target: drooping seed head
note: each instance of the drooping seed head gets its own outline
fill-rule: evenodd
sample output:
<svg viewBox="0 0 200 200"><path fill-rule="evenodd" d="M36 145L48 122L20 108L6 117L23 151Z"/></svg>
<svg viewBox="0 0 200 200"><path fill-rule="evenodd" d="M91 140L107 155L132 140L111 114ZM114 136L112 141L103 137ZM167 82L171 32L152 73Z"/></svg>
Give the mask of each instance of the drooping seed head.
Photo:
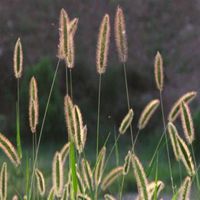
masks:
<svg viewBox="0 0 200 200"><path fill-rule="evenodd" d="M101 182L103 174L104 167L105 163L106 149L106 147L104 146L99 153L98 158L97 156L97 161L94 173L94 177L95 185L97 188Z"/></svg>
<svg viewBox="0 0 200 200"><path fill-rule="evenodd" d="M0 194L1 200L6 200L7 198L7 188L8 182L7 178L8 180L7 169L7 163L4 162L1 169L0 178Z"/></svg>
<svg viewBox="0 0 200 200"><path fill-rule="evenodd" d="M195 175L195 171L194 164L190 151L188 147L182 138L178 135L177 136L180 148L180 156L181 160L183 163L186 169L189 176L193 176Z"/></svg>
<svg viewBox="0 0 200 200"><path fill-rule="evenodd" d="M131 159L132 156L131 151L128 151L128 152L125 158L123 169L123 174L124 176L127 175L130 169Z"/></svg>
<svg viewBox="0 0 200 200"><path fill-rule="evenodd" d="M74 39L72 35L73 34L69 34L68 37L67 44L68 48L67 46L68 52L66 58L65 56L65 61L68 68L72 69L74 66L75 54Z"/></svg>
<svg viewBox="0 0 200 200"><path fill-rule="evenodd" d="M142 200L150 200L150 196L148 190L148 181L143 167L137 156L134 154L132 154L132 162L134 174L135 176L138 189L138 191L139 195Z"/></svg>
<svg viewBox="0 0 200 200"><path fill-rule="evenodd" d="M39 111L38 94L37 82L35 78L36 77L32 77L30 82L29 89L29 123L31 130L32 133L36 133L37 125L38 125Z"/></svg>
<svg viewBox="0 0 200 200"><path fill-rule="evenodd" d="M4 152L10 160L16 167L20 165L20 159L18 154L14 146L5 136L0 133L0 147Z"/></svg>
<svg viewBox="0 0 200 200"><path fill-rule="evenodd" d="M163 60L161 55L158 51L155 58L154 69L155 77L156 85L158 89L158 90L162 91L163 89L164 80L163 69Z"/></svg>
<svg viewBox="0 0 200 200"><path fill-rule="evenodd" d="M59 197L62 195L63 187L63 166L61 156L59 152L56 152L54 156L52 167L52 173L53 181L53 185L54 191L56 196Z"/></svg>
<svg viewBox="0 0 200 200"><path fill-rule="evenodd" d="M106 70L108 55L109 46L110 38L110 19L108 14L106 14L103 19L100 26L98 39L97 48L96 59L97 71L99 74L103 74Z"/></svg>
<svg viewBox="0 0 200 200"><path fill-rule="evenodd" d="M159 105L160 105L160 101L157 99L150 101L146 106L142 112L139 119L138 126L138 127L140 130L145 128L153 114L154 114Z"/></svg>
<svg viewBox="0 0 200 200"><path fill-rule="evenodd" d="M195 137L193 136L195 135L194 131L194 127L192 118L189 106L184 102L182 102L181 105L181 117L182 125L185 136L188 143L188 144L192 144L192 141L193 143Z"/></svg>
<svg viewBox="0 0 200 200"><path fill-rule="evenodd" d="M37 187L40 195L43 196L44 196L45 192L45 187L46 189L45 184L45 180L42 172L38 169L36 169L35 172L37 183Z"/></svg>
<svg viewBox="0 0 200 200"><path fill-rule="evenodd" d="M179 135L177 130L175 126L172 122L169 122L167 127L168 129L169 134L171 143L172 145L173 150L176 160L179 161L181 157L180 152L180 148L178 139L178 135Z"/></svg>
<svg viewBox="0 0 200 200"><path fill-rule="evenodd" d="M191 177L187 176L184 180L178 191L178 200L190 200L191 187L192 183Z"/></svg>
<svg viewBox="0 0 200 200"><path fill-rule="evenodd" d="M121 123L119 128L119 132L120 134L124 134L131 124L133 119L134 113L132 109L129 109L128 113L126 115L123 119Z"/></svg>
<svg viewBox="0 0 200 200"><path fill-rule="evenodd" d="M124 14L122 8L118 6L117 9L115 17L115 37L116 43L118 54L120 61L120 62L125 63L127 61L128 55L128 48L127 41L126 30L125 19Z"/></svg>
<svg viewBox="0 0 200 200"><path fill-rule="evenodd" d="M123 166L118 166L120 167L115 168L108 173L104 178L102 181L101 188L104 192L111 184L113 184L116 180L116 179L120 177L123 173Z"/></svg>
<svg viewBox="0 0 200 200"><path fill-rule="evenodd" d="M60 151L62 162L63 164L63 166L69 153L70 143L71 142L69 142L65 144Z"/></svg>
<svg viewBox="0 0 200 200"><path fill-rule="evenodd" d="M22 46L20 38L19 37L15 45L13 58L14 72L16 78L18 79L22 76L23 66L23 53Z"/></svg>
<svg viewBox="0 0 200 200"><path fill-rule="evenodd" d="M180 97L174 104L172 107L170 112L169 113L168 117L168 121L173 122L176 120L180 112L180 106L182 102L184 102L188 104L196 97L197 93L196 91L190 91L192 92L188 92Z"/></svg>

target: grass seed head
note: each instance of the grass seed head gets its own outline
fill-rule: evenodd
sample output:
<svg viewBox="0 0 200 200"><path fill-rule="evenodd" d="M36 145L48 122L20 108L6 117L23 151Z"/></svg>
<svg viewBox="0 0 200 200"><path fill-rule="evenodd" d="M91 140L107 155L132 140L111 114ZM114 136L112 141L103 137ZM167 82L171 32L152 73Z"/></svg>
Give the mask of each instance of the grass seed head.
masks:
<svg viewBox="0 0 200 200"><path fill-rule="evenodd" d="M187 176L184 180L181 186L178 191L178 200L190 200L191 187L192 183L191 177Z"/></svg>
<svg viewBox="0 0 200 200"><path fill-rule="evenodd" d="M105 73L107 64L108 54L110 39L110 18L108 14L106 14L103 19L100 26L98 39L97 48L96 63L97 67L97 71L100 75L101 74Z"/></svg>
<svg viewBox="0 0 200 200"><path fill-rule="evenodd" d="M8 182L7 178L8 180L7 167L7 163L4 162L1 169L0 178L0 194L1 200L6 200L7 198L7 188Z"/></svg>
<svg viewBox="0 0 200 200"><path fill-rule="evenodd" d="M44 196L45 192L45 181L44 177L42 173L39 169L36 169L35 172L37 183L37 187L40 195L43 196Z"/></svg>

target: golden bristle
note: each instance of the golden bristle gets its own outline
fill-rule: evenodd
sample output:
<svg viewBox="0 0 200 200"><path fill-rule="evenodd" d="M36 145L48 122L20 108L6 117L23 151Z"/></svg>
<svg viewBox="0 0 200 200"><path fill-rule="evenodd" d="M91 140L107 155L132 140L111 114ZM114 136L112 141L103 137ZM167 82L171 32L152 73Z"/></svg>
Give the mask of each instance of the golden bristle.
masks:
<svg viewBox="0 0 200 200"><path fill-rule="evenodd" d="M180 156L180 148L178 139L178 135L179 135L177 130L175 126L172 122L169 122L167 127L168 129L169 134L171 143L172 145L173 150L176 160L179 161L181 157Z"/></svg>
<svg viewBox="0 0 200 200"><path fill-rule="evenodd" d="M61 9L59 23L59 41L58 52L58 56L60 59L64 59L67 56L68 52L68 47L67 43L68 39L68 32L69 18L67 12L63 9Z"/></svg>
<svg viewBox="0 0 200 200"><path fill-rule="evenodd" d="M189 144L193 144L192 143L194 140L194 127L192 118L189 106L186 103L182 102L181 105L181 119L184 132L186 139Z"/></svg>
<svg viewBox="0 0 200 200"><path fill-rule="evenodd" d="M69 153L70 146L70 142L69 142L65 144L60 151L62 162L63 164L63 166Z"/></svg>
<svg viewBox="0 0 200 200"><path fill-rule="evenodd" d="M149 121L152 116L160 104L160 101L157 99L150 101L146 106L142 112L139 119L138 126L138 127L140 130L145 128Z"/></svg>
<svg viewBox="0 0 200 200"><path fill-rule="evenodd" d="M103 19L100 26L98 39L97 48L96 60L97 70L98 73L101 74L105 73L107 64L108 54L110 38L110 19L108 14L106 14Z"/></svg>
<svg viewBox="0 0 200 200"><path fill-rule="evenodd" d="M105 162L106 151L106 147L104 146L99 153L98 158L97 156L97 161L94 173L94 177L95 185L97 188L100 183L102 179L103 173Z"/></svg>
<svg viewBox="0 0 200 200"><path fill-rule="evenodd" d="M129 127L129 125L130 127L133 119L133 117L134 113L132 109L129 109L128 113L126 115L123 119L121 123L119 128L119 132L120 134L124 134Z"/></svg>
<svg viewBox="0 0 200 200"><path fill-rule="evenodd" d="M72 69L74 66L75 49L74 44L74 39L72 34L69 34L68 37L67 45L68 47L67 46L68 52L66 58L65 56L65 61L68 68Z"/></svg>
<svg viewBox="0 0 200 200"><path fill-rule="evenodd" d="M150 200L149 196L148 187L148 181L143 167L137 156L134 154L132 154L132 162L134 174L135 176L138 189L138 191L139 195L142 200Z"/></svg>
<svg viewBox="0 0 200 200"><path fill-rule="evenodd" d="M59 197L62 195L63 185L63 177L64 179L63 172L63 168L61 156L59 152L56 152L54 156L52 167L52 172L53 182L53 186L55 193L56 196Z"/></svg>
<svg viewBox="0 0 200 200"><path fill-rule="evenodd" d="M16 78L18 79L22 76L23 64L23 55L22 46L20 38L19 37L15 45L13 58L14 72Z"/></svg>
<svg viewBox="0 0 200 200"><path fill-rule="evenodd" d="M37 187L40 195L43 196L44 196L45 192L45 180L42 172L38 169L36 169L35 172L36 177L37 181Z"/></svg>
<svg viewBox="0 0 200 200"><path fill-rule="evenodd" d="M187 176L184 180L178 191L178 198L176 199L181 200L190 200L191 187L192 183L191 177Z"/></svg>
<svg viewBox="0 0 200 200"><path fill-rule="evenodd" d="M120 61L120 62L125 63L127 61L128 55L128 50L127 41L126 30L125 19L124 14L122 8L118 6L117 9L115 17L115 37L116 43L118 54Z"/></svg>
<svg viewBox="0 0 200 200"><path fill-rule="evenodd" d="M38 95L37 82L35 78L36 77L32 77L30 82L29 91L29 123L31 130L32 133L36 133L36 129L38 124L39 112Z"/></svg>
<svg viewBox="0 0 200 200"><path fill-rule="evenodd" d="M75 134L76 128L76 124L74 107L73 103L69 95L66 95L64 101L64 105L65 113L66 123L68 131L68 137L70 141L74 141L74 139L76 132Z"/></svg>
<svg viewBox="0 0 200 200"><path fill-rule="evenodd" d="M180 97L174 104L172 107L170 112L168 116L168 121L172 122L175 121L178 116L180 112L180 106L182 102L184 102L188 104L196 97L197 93L196 91L190 91L192 92L188 92Z"/></svg>
<svg viewBox="0 0 200 200"><path fill-rule="evenodd" d="M74 18L71 22L70 20L69 29L69 34L70 34L74 37L75 34L77 30L79 19L78 18Z"/></svg>
<svg viewBox="0 0 200 200"><path fill-rule="evenodd" d="M113 184L116 180L116 179L120 177L123 173L123 166L118 166L120 167L115 168L108 173L104 178L102 181L101 187L104 192L111 184Z"/></svg>
<svg viewBox="0 0 200 200"><path fill-rule="evenodd" d="M0 194L1 200L6 200L7 198L7 188L8 182L7 178L8 180L7 169L7 163L4 162L1 169L0 178Z"/></svg>
<svg viewBox="0 0 200 200"><path fill-rule="evenodd" d="M158 89L158 90L162 91L163 89L164 80L163 71L163 60L161 55L158 51L155 58L154 69L155 77L156 85Z"/></svg>
<svg viewBox="0 0 200 200"><path fill-rule="evenodd" d="M0 133L0 147L8 157L10 160L16 167L20 165L20 159L16 150L12 143L4 136Z"/></svg>

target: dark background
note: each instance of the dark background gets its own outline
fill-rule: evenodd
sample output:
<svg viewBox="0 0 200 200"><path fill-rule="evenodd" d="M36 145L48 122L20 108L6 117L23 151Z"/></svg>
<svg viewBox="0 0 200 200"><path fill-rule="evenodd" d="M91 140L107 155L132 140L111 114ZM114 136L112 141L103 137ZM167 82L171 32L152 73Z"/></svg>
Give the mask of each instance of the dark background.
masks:
<svg viewBox="0 0 200 200"><path fill-rule="evenodd" d="M199 70L200 58L199 54L200 42L200 1L172 0L167 1L153 0L124 0L120 1L114 0L68 0L64 1L58 0L0 0L0 6L0 103L0 130L6 135L15 138L15 118L16 84L13 71L13 49L17 38L21 37L24 53L24 67L23 76L20 82L21 121L23 142L30 143L30 132L28 122L28 86L31 75L35 75L38 81L40 105L40 118L39 131L53 75L57 61L58 29L58 22L60 9L65 8L71 19L78 16L79 20L78 28L75 38L75 67L73 71L73 81L74 99L83 112L84 120L88 125L88 132L90 140L95 139L98 85L98 79L95 60L97 38L99 25L104 14L109 13L111 18L112 32L107 71L103 77L101 116L101 135L106 136L109 131L118 126L122 118L127 111L125 90L123 74L123 69L118 60L114 39L113 26L115 13L118 3L123 8L126 19L129 52L128 57L127 70L131 104L135 112L135 124L140 112L147 102L159 96L155 86L153 70L154 57L158 49L163 54L165 75L164 106L166 112L168 112L173 102L181 95L190 90L199 90ZM56 141L62 141L66 136L66 131L63 110L63 100L65 93L65 65L63 61L60 66L44 129L43 142ZM161 115L158 111L151 123L146 130L146 134L154 134L161 125ZM197 133L199 129L199 97L193 103L193 114Z"/></svg>

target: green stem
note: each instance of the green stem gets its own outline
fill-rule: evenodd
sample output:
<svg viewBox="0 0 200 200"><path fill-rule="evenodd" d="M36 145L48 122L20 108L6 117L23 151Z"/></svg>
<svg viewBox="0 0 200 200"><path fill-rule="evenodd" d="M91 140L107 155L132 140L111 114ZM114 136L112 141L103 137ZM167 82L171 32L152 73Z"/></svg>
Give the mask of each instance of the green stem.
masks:
<svg viewBox="0 0 200 200"><path fill-rule="evenodd" d="M102 76L100 73L99 77L99 81L98 92L98 104L97 119L97 131L96 129L97 134L96 147L96 158L98 157L99 145L99 134L100 120L100 113L101 99L101 88Z"/></svg>
<svg viewBox="0 0 200 200"><path fill-rule="evenodd" d="M123 189L124 185L125 176L123 174L122 180L121 187L120 191L119 200L122 200Z"/></svg>
<svg viewBox="0 0 200 200"><path fill-rule="evenodd" d="M17 136L16 134L17 148L18 154L21 160L22 156L22 151L20 131L20 97L19 93L20 89L19 84L19 79L17 79L17 96L16 111L16 122Z"/></svg>

